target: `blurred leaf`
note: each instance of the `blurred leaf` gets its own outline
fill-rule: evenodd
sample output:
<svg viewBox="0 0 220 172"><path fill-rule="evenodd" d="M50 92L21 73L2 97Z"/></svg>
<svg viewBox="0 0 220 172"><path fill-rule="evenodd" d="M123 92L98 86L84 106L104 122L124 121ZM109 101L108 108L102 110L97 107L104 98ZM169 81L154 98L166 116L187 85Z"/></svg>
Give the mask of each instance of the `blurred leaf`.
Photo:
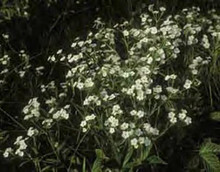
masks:
<svg viewBox="0 0 220 172"><path fill-rule="evenodd" d="M48 172L46 171L51 170L51 167L50 166L47 166L45 167L40 171L45 172L43 171Z"/></svg>
<svg viewBox="0 0 220 172"><path fill-rule="evenodd" d="M211 119L216 121L220 121L220 112L212 112L210 115Z"/></svg>
<svg viewBox="0 0 220 172"><path fill-rule="evenodd" d="M84 156L83 161L83 163L82 172L86 172L86 158Z"/></svg>
<svg viewBox="0 0 220 172"><path fill-rule="evenodd" d="M147 159L150 164L165 164L163 165L168 164L163 160L158 156L155 155L151 156Z"/></svg>
<svg viewBox="0 0 220 172"><path fill-rule="evenodd" d="M197 169L199 165L199 157L198 156L194 156L189 162L187 166L187 168L191 169L189 170L193 169Z"/></svg>

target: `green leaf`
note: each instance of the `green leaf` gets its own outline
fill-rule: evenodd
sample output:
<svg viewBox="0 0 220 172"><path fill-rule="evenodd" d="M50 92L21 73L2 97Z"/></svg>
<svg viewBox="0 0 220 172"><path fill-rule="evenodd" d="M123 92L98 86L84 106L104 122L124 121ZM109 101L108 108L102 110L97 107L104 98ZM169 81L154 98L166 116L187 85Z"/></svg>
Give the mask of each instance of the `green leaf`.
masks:
<svg viewBox="0 0 220 172"><path fill-rule="evenodd" d="M206 154L202 154L202 157L204 162L206 166L207 171L219 172L220 170L220 162L218 158L215 154L211 153L204 153Z"/></svg>
<svg viewBox="0 0 220 172"><path fill-rule="evenodd" d="M220 112L212 112L210 115L210 117L211 119L216 121L220 121Z"/></svg>
<svg viewBox="0 0 220 172"><path fill-rule="evenodd" d="M123 163L122 168L126 168L126 166L130 159L132 155L134 150L132 146L129 146L128 152L127 153L124 159Z"/></svg>
<svg viewBox="0 0 220 172"><path fill-rule="evenodd" d="M86 158L84 156L83 161L83 163L82 172L86 172Z"/></svg>
<svg viewBox="0 0 220 172"><path fill-rule="evenodd" d="M206 153L220 153L220 145L213 143L209 141L210 142L205 142L201 147L199 153L201 154L199 155Z"/></svg>
<svg viewBox="0 0 220 172"><path fill-rule="evenodd" d="M95 152L96 152L96 156L101 159L107 158L106 157L104 153L101 149L96 149Z"/></svg>
<svg viewBox="0 0 220 172"><path fill-rule="evenodd" d="M104 159L108 159L107 158L104 153L101 149L97 149L95 150L96 154L96 159L94 163L93 164L92 168L92 172L102 172L102 162Z"/></svg>
<svg viewBox="0 0 220 172"><path fill-rule="evenodd" d="M139 150L138 156L136 158L135 157L133 162L127 162L124 166L123 164L123 168L127 168L131 169L132 167L132 169L137 166L141 165L142 162L148 157L152 147L152 145L148 145L150 146L145 147L147 146L141 146Z"/></svg>
<svg viewBox="0 0 220 172"><path fill-rule="evenodd" d="M141 152L141 158L140 156L141 161L143 161L148 157L152 147L152 144L150 145L146 147L144 147L146 146L142 147Z"/></svg>
<svg viewBox="0 0 220 172"><path fill-rule="evenodd" d="M199 154L202 159L207 172L219 172L220 170L220 162L216 154L220 153L220 145L213 143L209 141L210 142L207 142L203 143L199 151Z"/></svg>
<svg viewBox="0 0 220 172"><path fill-rule="evenodd" d="M151 156L147 159L150 164L165 164L163 165L168 164L163 160L158 156L155 155Z"/></svg>
<svg viewBox="0 0 220 172"><path fill-rule="evenodd" d="M141 164L145 159L146 161L147 156L148 157L152 147L152 145L148 145L150 146L145 147L147 146L141 146L139 156L135 162L134 161L135 166L137 166Z"/></svg>

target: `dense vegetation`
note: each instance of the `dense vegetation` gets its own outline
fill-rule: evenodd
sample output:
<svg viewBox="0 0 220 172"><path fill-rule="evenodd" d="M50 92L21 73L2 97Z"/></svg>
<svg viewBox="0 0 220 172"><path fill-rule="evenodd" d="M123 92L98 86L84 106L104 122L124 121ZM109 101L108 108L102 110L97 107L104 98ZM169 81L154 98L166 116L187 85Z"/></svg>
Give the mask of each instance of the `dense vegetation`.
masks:
<svg viewBox="0 0 220 172"><path fill-rule="evenodd" d="M220 90L220 3L216 0L197 0L193 1L163 0L154 1L146 0L81 0L77 1L69 0L2 0L0 4L0 131L0 171L40 171L70 171L96 171L150 171L154 172L167 171L211 171L216 172L220 171L219 152Z"/></svg>

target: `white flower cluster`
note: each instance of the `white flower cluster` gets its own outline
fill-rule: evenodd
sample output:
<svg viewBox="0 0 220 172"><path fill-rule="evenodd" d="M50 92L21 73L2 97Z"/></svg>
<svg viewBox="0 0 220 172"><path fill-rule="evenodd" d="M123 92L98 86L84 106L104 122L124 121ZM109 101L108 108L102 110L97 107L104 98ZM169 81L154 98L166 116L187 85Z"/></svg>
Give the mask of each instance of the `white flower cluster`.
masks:
<svg viewBox="0 0 220 172"><path fill-rule="evenodd" d="M133 147L137 149L139 146L139 145L143 145L144 143L145 146L149 146L151 143L151 142L148 137L139 137L139 139L135 138L131 139L131 141L130 142Z"/></svg>
<svg viewBox="0 0 220 172"><path fill-rule="evenodd" d="M10 58L7 54L5 55L4 56L0 58L0 63L1 65L5 65L9 64L10 60Z"/></svg>
<svg viewBox="0 0 220 172"><path fill-rule="evenodd" d="M210 44L208 38L208 36L207 35L203 35L202 42L202 44L205 49L209 49L210 48Z"/></svg>
<svg viewBox="0 0 220 172"><path fill-rule="evenodd" d="M26 150L27 146L27 145L25 141L29 138L23 138L23 136L19 136L18 138L17 136L16 142L15 140L14 145L18 146L17 150L15 151L15 155L17 155L23 157L24 155L24 151Z"/></svg>
<svg viewBox="0 0 220 172"><path fill-rule="evenodd" d="M89 128L91 124L91 120L92 121L97 117L93 114L89 115L88 114L85 118L85 120L81 121L80 127L81 126L83 128L83 132L86 132Z"/></svg>
<svg viewBox="0 0 220 172"><path fill-rule="evenodd" d="M28 130L27 135L30 137L37 135L39 132L38 130L32 127L31 126Z"/></svg>
<svg viewBox="0 0 220 172"><path fill-rule="evenodd" d="M168 117L170 121L170 123L174 124L177 123L177 119L181 120L181 121L185 122L186 125L188 125L192 123L192 121L191 117L189 117L185 114L187 114L187 111L185 109L181 109L181 110L178 115L176 114L172 111L168 113Z"/></svg>
<svg viewBox="0 0 220 172"><path fill-rule="evenodd" d="M38 118L40 115L39 108L40 110L39 106L40 108L40 104L37 99L38 98L33 98L29 100L28 105L24 107L23 112L25 115L24 120L28 120L32 118Z"/></svg>
<svg viewBox="0 0 220 172"><path fill-rule="evenodd" d="M69 113L65 110L67 109L62 108L61 109L57 111L53 114L53 118L54 120L61 119L66 119L66 121L69 117Z"/></svg>
<svg viewBox="0 0 220 172"><path fill-rule="evenodd" d="M36 129L32 127L30 127L27 132L27 136L29 136L24 138L23 136L19 136L17 137L15 142L14 143L15 147L16 145L16 149L15 151L10 147L5 149L4 154L3 152L3 156L6 158L9 157L10 153L12 155L17 155L21 157L23 157L28 146L26 142L29 138L28 137L31 137L38 135L39 131Z"/></svg>
<svg viewBox="0 0 220 172"><path fill-rule="evenodd" d="M176 125L181 121L188 125L192 123L193 114L188 111L190 102L185 103L185 98L190 97L200 90L191 88L197 88L204 66L211 61L212 52L216 47L215 42L220 39L220 27L219 18L215 16L216 14L211 15L210 19L201 16L197 7L190 10L185 9L178 15L174 15L163 16L166 9L162 7L157 10L151 5L148 12L140 15L141 22L140 27L136 28L132 27L129 22L125 21L112 27L107 27L100 19L96 19L94 27L98 30L94 33L90 32L84 41L77 37L70 46L71 52L66 53L61 49L48 58L48 63L59 63L65 68L64 81L61 83L53 81L41 86L42 100L46 100L41 106L45 109L40 110L40 105L37 98L32 98L24 108L23 112L25 115L24 120L36 119L38 126L50 132L54 124L64 122L69 128L77 126L85 132L87 137L92 137L88 131L101 131L103 139L111 137L116 144L127 143L138 149L141 145L149 146L153 140L160 136L161 133L166 132L169 126ZM40 128L29 127L27 134L28 138L18 137L15 145L19 147L15 152L16 155L23 156L27 147L26 143L27 139L31 140L31 138L40 134ZM120 53L117 49L117 43L118 39L122 39L124 49L125 53ZM73 121L70 115L72 111L76 114L80 114L80 117ZM12 147L5 150L4 155L6 157L13 153ZM39 75L44 68L42 66L36 69ZM6 66L6 58L0 62ZM168 117L163 118L163 115L168 113ZM70 105L63 105L67 101Z"/></svg>
<svg viewBox="0 0 220 172"><path fill-rule="evenodd" d="M177 75L173 74L169 75L166 75L165 77L165 81L171 80L175 80L177 77Z"/></svg>
<svg viewBox="0 0 220 172"><path fill-rule="evenodd" d="M193 75L197 75L198 73L199 67L202 65L208 64L210 61L210 57L206 57L205 61L204 59L199 56L198 55L195 59L194 58L192 62L189 66L189 67Z"/></svg>
<svg viewBox="0 0 220 172"><path fill-rule="evenodd" d="M139 111L133 110L130 112L131 116L137 116L139 118L143 118L145 114L145 112L140 110Z"/></svg>
<svg viewBox="0 0 220 172"><path fill-rule="evenodd" d="M3 155L5 158L9 157L9 155L13 153L13 149L11 147L7 147L9 148L6 148L3 154Z"/></svg>
<svg viewBox="0 0 220 172"><path fill-rule="evenodd" d="M101 104L101 101L98 96L94 95L90 96L89 96L84 100L83 105L87 106L88 105L94 104L98 106L102 105Z"/></svg>

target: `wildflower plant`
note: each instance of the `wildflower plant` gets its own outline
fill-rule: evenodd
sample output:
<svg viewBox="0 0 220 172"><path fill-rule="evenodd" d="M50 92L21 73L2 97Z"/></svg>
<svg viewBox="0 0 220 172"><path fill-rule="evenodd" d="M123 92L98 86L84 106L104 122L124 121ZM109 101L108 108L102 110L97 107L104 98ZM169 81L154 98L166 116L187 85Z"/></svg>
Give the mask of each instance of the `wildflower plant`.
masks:
<svg viewBox="0 0 220 172"><path fill-rule="evenodd" d="M47 169L53 169L55 164L60 168L73 169L86 164L84 157L91 161L95 151L98 159L101 151L102 157L101 164L95 164L87 169L132 169L146 162L151 163L152 157L156 156L156 142L173 127L178 126L186 128L193 124L197 113L196 108L192 109L200 100L193 98L200 94L200 89L202 82L201 78L209 64L213 62L214 47L220 44L220 28L219 17L214 11L210 11L208 17L203 17L199 12L199 8L183 9L180 15L168 15L164 6L157 9L150 5L147 11L141 14L138 19L139 23L134 27L133 23L126 21L110 27L98 18L95 22L93 31L89 32L85 39L76 38L70 46L70 50L60 50L48 57L47 62L52 66L61 66L63 70L62 74L62 80L51 80L39 86L38 90L40 94L32 97L22 112L26 130L25 134L19 135L12 146L4 150L3 157L18 156L33 161L37 170ZM5 55L0 60L1 65L6 66L11 62L9 56ZM124 53L119 53L118 45L119 40L125 48ZM45 67L40 65L36 70L38 74L43 74ZM19 76L23 77L31 66L24 69ZM159 163L165 163L161 158Z"/></svg>

